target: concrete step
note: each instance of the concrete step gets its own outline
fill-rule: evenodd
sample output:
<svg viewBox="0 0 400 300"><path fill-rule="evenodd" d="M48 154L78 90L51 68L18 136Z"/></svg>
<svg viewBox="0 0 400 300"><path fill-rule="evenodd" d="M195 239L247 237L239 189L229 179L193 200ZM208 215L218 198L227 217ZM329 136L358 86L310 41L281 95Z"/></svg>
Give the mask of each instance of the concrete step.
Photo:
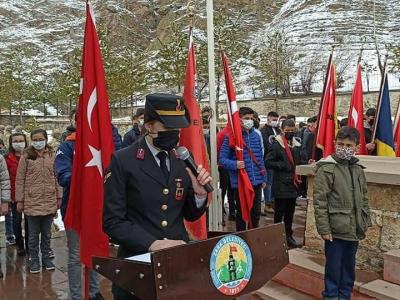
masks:
<svg viewBox="0 0 400 300"><path fill-rule="evenodd" d="M395 284L400 285L400 249L396 249L398 250L392 250L387 252L383 255L384 261L384 280Z"/></svg>
<svg viewBox="0 0 400 300"><path fill-rule="evenodd" d="M360 290L362 293L370 296L380 300L399 300L400 298L400 286L383 280L375 280L373 281L368 283L361 286Z"/></svg>
<svg viewBox="0 0 400 300"><path fill-rule="evenodd" d="M324 289L324 264L325 260L323 255L311 253L301 249L294 249L289 251L289 259L290 263L279 273L272 280L306 294L317 298L321 298L321 294ZM371 297L360 294L360 286L379 278L378 274L371 272L356 270L356 279L352 300L371 299Z"/></svg>
<svg viewBox="0 0 400 300"><path fill-rule="evenodd" d="M313 297L300 292L286 286L280 284L276 282L271 281L256 292L253 296L253 300L314 300L319 298Z"/></svg>

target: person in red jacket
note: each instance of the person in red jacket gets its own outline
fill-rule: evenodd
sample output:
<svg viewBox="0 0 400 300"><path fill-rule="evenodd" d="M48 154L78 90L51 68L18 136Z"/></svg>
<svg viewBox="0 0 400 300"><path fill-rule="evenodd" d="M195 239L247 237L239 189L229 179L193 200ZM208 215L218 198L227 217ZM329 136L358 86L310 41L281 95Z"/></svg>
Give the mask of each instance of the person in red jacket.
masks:
<svg viewBox="0 0 400 300"><path fill-rule="evenodd" d="M22 213L17 211L17 204L15 200L15 189L16 175L20 158L24 150L27 146L27 139L24 133L13 133L9 138L9 151L5 158L8 170L10 176L11 190L11 207L13 218L13 228L16 241L17 249L17 254L20 256L25 256L28 251L29 254L28 243L28 222L25 221L25 244L24 242L24 238L22 234ZM26 244L26 250L24 249Z"/></svg>

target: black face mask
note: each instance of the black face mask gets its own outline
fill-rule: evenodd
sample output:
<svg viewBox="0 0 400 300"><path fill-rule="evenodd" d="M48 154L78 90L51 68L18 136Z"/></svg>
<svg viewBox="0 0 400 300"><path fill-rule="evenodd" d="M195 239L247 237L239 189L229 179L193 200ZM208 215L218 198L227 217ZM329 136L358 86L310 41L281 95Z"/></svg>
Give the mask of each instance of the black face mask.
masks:
<svg viewBox="0 0 400 300"><path fill-rule="evenodd" d="M285 137L288 141L292 141L293 137L294 139L295 133L293 132L285 132Z"/></svg>
<svg viewBox="0 0 400 300"><path fill-rule="evenodd" d="M162 150L164 150L168 152L175 148L177 145L179 141L179 137L180 131L178 130L169 130L167 131L162 131L158 132L158 136L155 138L153 138L153 142L154 146Z"/></svg>

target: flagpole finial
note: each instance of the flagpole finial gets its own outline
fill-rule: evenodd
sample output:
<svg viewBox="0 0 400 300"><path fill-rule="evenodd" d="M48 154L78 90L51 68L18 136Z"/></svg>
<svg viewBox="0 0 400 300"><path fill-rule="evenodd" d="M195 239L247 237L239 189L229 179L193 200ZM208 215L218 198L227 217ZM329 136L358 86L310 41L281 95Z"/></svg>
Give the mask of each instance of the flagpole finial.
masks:
<svg viewBox="0 0 400 300"><path fill-rule="evenodd" d="M190 20L190 24L192 25L189 25L193 28L194 27L195 11L195 7L192 0L190 0L188 3L187 10L187 14Z"/></svg>

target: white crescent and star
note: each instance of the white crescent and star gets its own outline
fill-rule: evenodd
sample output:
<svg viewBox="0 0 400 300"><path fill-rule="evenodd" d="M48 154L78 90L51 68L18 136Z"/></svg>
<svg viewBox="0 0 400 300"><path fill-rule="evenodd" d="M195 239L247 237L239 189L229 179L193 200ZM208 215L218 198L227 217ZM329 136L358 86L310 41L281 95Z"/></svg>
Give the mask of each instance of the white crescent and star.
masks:
<svg viewBox="0 0 400 300"><path fill-rule="evenodd" d="M90 151L92 155L92 159L84 166L87 167L97 167L98 170L101 177L103 176L102 160L101 155L101 150L97 150L94 146L88 145ZM93 132L92 127L92 121L91 121L94 108L97 103L97 91L96 87L95 87L90 95L87 107L87 119L90 130Z"/></svg>
<svg viewBox="0 0 400 300"><path fill-rule="evenodd" d="M88 145L90 151L92 155L92 159L84 166L87 167L97 167L98 170L101 177L103 176L102 160L101 155L101 150L98 150L90 145Z"/></svg>
<svg viewBox="0 0 400 300"><path fill-rule="evenodd" d="M97 102L97 91L96 87L95 87L92 92L89 98L87 109L87 118L90 130L93 131L92 128L91 120L92 116L93 110Z"/></svg>

